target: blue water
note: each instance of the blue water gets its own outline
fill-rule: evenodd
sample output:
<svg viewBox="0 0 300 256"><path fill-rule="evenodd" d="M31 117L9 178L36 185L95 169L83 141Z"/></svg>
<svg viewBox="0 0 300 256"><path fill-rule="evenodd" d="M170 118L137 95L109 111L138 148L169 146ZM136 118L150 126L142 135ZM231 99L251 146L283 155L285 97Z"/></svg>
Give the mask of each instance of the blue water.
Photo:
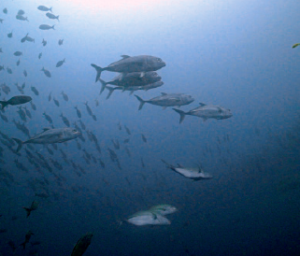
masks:
<svg viewBox="0 0 300 256"><path fill-rule="evenodd" d="M292 45L300 42L299 32L300 28L299 1L199 1L195 0L150 2L113 8L92 8L67 1L36 1L0 0L0 49L0 66L10 67L14 73L10 74L5 70L0 71L0 84L6 84L11 90L8 95L1 89L1 100L20 94L14 83L25 84L24 94L32 97L37 109L33 110L29 103L25 105L32 115L25 123L32 136L50 126L43 115L44 111L52 117L54 128L66 127L59 114L66 116L72 125L79 120L73 107L78 106L82 114L82 121L87 128L83 132L85 143L80 140L59 144L57 151L50 145L53 155L42 145L24 146L18 156L10 150L1 136L0 146L3 150L0 161L0 255L70 255L78 239L89 231L94 235L85 255L188 255L300 255L299 235L300 155L300 86L300 48L292 49ZM195 102L180 109L187 111L198 106L199 102L218 105L231 109L233 115L230 119L204 121L200 118L188 116L179 125L179 115L171 109L145 104L142 110L138 111L139 101L127 92L116 91L106 100L108 90L99 95L101 84L95 82L96 73L91 63L104 67L119 59L122 54L133 56L145 54L160 57L168 65L157 72L162 78L163 86L146 92L140 91L134 93L145 99L168 93L184 93L194 96ZM174 205L179 211L167 216L172 225L140 227L128 224L125 220L132 214L162 203ZM196 181L190 180L166 168L161 159L173 164L194 167L201 166L204 171L213 174L213 179ZM8 123L0 118L0 131L8 136L26 140L26 135L16 128L13 120L23 123L17 112L18 106L8 106L2 114L8 118ZM25 147L35 155L42 154L51 167L52 173L44 167L37 168L26 159ZM59 21L49 19L37 7L42 4L53 8L53 13L59 16ZM95 133L101 148L101 155L87 136L86 130ZM27 244L25 250L20 246L29 230L33 232L30 242L40 241L40 245ZM27 219L24 207L29 207L34 200L40 203ZM82 166L83 172L66 163L59 148L65 152L68 160ZM121 168L110 159L108 147L116 152ZM16 15L21 8L30 22L17 20ZM107 82L117 74L104 71L100 77ZM97 161L85 162L83 149L94 156ZM55 25L55 30L39 30L39 24ZM19 42L28 33L36 42ZM93 120L86 110L86 101L97 119ZM56 169L50 159L56 160L63 166L62 170ZM59 108L48 97L49 93L60 102ZM112 139L120 141L120 150L114 149ZM43 67L51 72L51 79L40 71ZM15 160L23 164L28 171L16 167ZM8 244L12 240L17 248L15 253ZM39 97L31 91L30 86L38 88ZM66 62L58 69L56 63L65 58ZM12 54L19 50L24 54L18 58ZM47 198L37 197L38 193L47 193ZM69 101L63 100L62 91L68 95ZM105 164L105 169L100 166L99 157ZM63 45L58 45L58 39L64 39ZM132 154L130 158L126 151L126 145ZM143 142L141 133L147 138L147 143ZM130 129L131 135L126 133L125 126ZM27 78L22 74L25 69L28 74ZM12 39L6 36L13 31ZM42 39L48 42L43 48ZM129 137L129 143L122 142ZM15 64L20 58L20 66Z"/></svg>

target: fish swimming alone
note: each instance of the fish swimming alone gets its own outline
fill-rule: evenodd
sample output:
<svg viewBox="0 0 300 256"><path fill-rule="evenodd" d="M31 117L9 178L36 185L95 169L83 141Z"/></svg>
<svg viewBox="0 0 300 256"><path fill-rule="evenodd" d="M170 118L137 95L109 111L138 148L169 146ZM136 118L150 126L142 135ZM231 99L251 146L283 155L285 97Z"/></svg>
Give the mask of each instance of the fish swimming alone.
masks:
<svg viewBox="0 0 300 256"><path fill-rule="evenodd" d="M88 233L84 235L77 241L77 242L73 249L71 256L82 256L87 249L91 242L93 235L92 233Z"/></svg>
<svg viewBox="0 0 300 256"><path fill-rule="evenodd" d="M0 103L2 106L1 110L2 109L3 109L8 105L17 105L24 104L31 101L33 99L29 96L25 96L21 95L19 96L15 96L10 99L7 101L0 101Z"/></svg>
<svg viewBox="0 0 300 256"><path fill-rule="evenodd" d="M31 211L36 210L38 206L38 202L37 201L33 201L30 207L29 208L23 207L23 209L25 209L27 213L27 219L30 215Z"/></svg>
<svg viewBox="0 0 300 256"><path fill-rule="evenodd" d="M51 29L55 30L54 26L56 25L51 26L49 25L43 24L38 27L42 30L49 30Z"/></svg>
<svg viewBox="0 0 300 256"><path fill-rule="evenodd" d="M195 180L207 179L211 179L212 177L212 175L203 171L200 167L196 168L192 168L184 167L180 166L176 167L168 163L162 159L162 162L166 164L168 168L169 168L174 171L187 178Z"/></svg>
<svg viewBox="0 0 300 256"><path fill-rule="evenodd" d="M121 55L122 59L118 61L114 62L110 64L106 67L102 68L94 64L90 65L95 68L97 72L95 82L97 82L101 76L101 72L106 70L107 71L125 73L125 74L135 72L142 72L141 77L143 77L144 73L150 71L155 71L160 69L165 66L166 66L166 63L161 60L160 58L152 56L147 55L143 55L135 56L131 57L127 55Z"/></svg>
<svg viewBox="0 0 300 256"><path fill-rule="evenodd" d="M201 118L205 121L210 118L218 120L227 119L233 116L230 110L231 109L226 109L222 107L214 105L210 105L202 103L198 103L201 105L187 112L185 112L181 110L173 108L173 110L177 112L180 116L180 119L179 124L183 121L185 116L188 115L196 116Z"/></svg>
<svg viewBox="0 0 300 256"><path fill-rule="evenodd" d="M180 93L174 94L161 93L161 95L153 98L149 100L144 100L140 97L136 95L135 96L140 102L139 110L141 110L144 104L146 103L150 103L150 104L164 107L164 108L172 106L180 106L187 105L193 102L194 100L194 98L192 96Z"/></svg>
<svg viewBox="0 0 300 256"><path fill-rule="evenodd" d="M48 128L44 128L42 133L39 134L33 137L32 137L25 141L21 141L20 139L14 138L13 139L18 145L17 152L19 152L23 145L24 144L32 143L33 144L44 144L61 143L77 138L80 134L76 129L72 128L60 128L54 129Z"/></svg>
<svg viewBox="0 0 300 256"><path fill-rule="evenodd" d="M167 218L159 214L156 214L150 211L141 211L129 216L129 218L127 220L128 223L138 226L151 225L170 225L171 223Z"/></svg>

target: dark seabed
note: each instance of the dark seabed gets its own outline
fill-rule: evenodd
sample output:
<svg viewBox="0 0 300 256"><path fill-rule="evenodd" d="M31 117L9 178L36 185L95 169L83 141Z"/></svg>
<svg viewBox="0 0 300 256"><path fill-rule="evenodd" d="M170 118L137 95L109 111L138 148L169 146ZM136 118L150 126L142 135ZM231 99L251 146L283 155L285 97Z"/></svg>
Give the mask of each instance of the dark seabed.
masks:
<svg viewBox="0 0 300 256"><path fill-rule="evenodd" d="M300 59L300 24L300 2L295 0L288 1L186 0L141 0L115 1L93 0L82 1L60 0L0 0L0 101L9 101L0 112L0 256L23 255L61 256L65 255L156 256L256 255L289 256L300 255ZM128 85L121 87L108 83L102 94L100 81L95 82L96 70L91 63L103 68L121 59L120 55L126 55L121 75L115 82L119 83L132 74L131 65L140 73ZM152 55L158 63L158 57L166 64L157 68L151 67L161 78L163 85L154 89L133 91L132 83L146 82L146 68L132 56ZM181 93L192 96L195 101L186 103L174 96L167 96L172 106L167 108L146 102L139 111L140 102L134 94L145 101L164 94ZM18 148L18 139L24 141L42 132L45 127L45 134L59 132L43 140L44 144L24 144ZM191 110L199 107L200 113L209 108L201 118L187 114L179 124L180 116L172 108L192 114ZM108 82L121 73L104 70L101 74L101 80ZM211 179L191 179L179 174L180 170L195 175L212 175ZM53 128L75 128L74 137ZM78 240L83 247L80 252L71 252ZM29 96L33 99L21 97L10 99L15 96ZM161 205L157 211L150 207ZM212 113L220 118L210 118ZM162 212L162 208L173 212ZM109 90L113 91L108 100Z"/></svg>

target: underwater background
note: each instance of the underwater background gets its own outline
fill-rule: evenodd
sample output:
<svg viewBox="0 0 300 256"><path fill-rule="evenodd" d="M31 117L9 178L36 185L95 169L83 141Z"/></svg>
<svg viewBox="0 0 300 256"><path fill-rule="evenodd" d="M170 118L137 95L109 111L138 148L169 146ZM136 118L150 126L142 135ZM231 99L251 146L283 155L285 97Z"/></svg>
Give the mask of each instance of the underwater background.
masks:
<svg viewBox="0 0 300 256"><path fill-rule="evenodd" d="M80 237L88 232L94 234L91 243L84 255L202 255L300 255L300 224L299 219L300 199L300 48L291 48L300 41L300 1L285 1L189 0L71 1L0 0L0 66L5 67L0 72L1 101L21 94L16 85L24 85L24 95L31 96L36 109L30 103L24 104L31 115L24 121L18 113L18 106L9 106L0 112L0 255L71 255L74 246ZM148 55L160 57L167 65L157 71L165 85L148 91L127 92L116 91L107 99L107 89L100 95L101 84L95 81L96 72L91 63L104 67L120 59L121 55ZM188 115L179 125L179 115L171 109L145 104L142 110L138 110L139 103L134 94L148 100L163 93L183 93L193 96L194 102L179 109L187 111L198 106L200 102L229 108L234 116L224 120L203 119ZM16 123L24 124L32 137L51 125L42 113L51 116L55 128L67 127L60 114L68 119L72 127L80 126L84 138L46 147L42 145L24 146L18 154L11 138L28 139L26 135L16 127ZM168 217L171 225L135 226L125 222L128 216L157 204L170 204L178 210ZM198 167L213 175L212 179L195 181L184 177L167 168L162 159L174 165ZM59 19L49 19L39 8L40 4L52 8L52 14L59 15ZM33 201L38 201L38 208L27 217L23 207L29 207ZM25 249L21 245L29 229L33 234ZM104 71L100 78L110 81L116 74ZM28 21L15 18L19 10L23 10ZM116 153L120 165L111 160L109 149ZM41 24L55 25L55 29L39 30ZM21 39L27 34L36 41L22 43ZM101 151L89 137L89 131L95 135ZM38 160L33 164L28 158L25 148ZM41 71L43 67L52 74L49 78ZM38 164L42 156L45 160L47 167ZM57 62L64 59L63 66L56 67ZM76 113L76 105L82 114L80 119ZM112 140L120 142L120 148L115 147ZM87 112L86 101L94 116ZM30 87L35 87L40 95L34 93ZM13 55L17 51L23 52L21 56ZM64 99L62 92L69 97ZM53 100L59 101L58 107ZM43 39L48 43L43 46Z"/></svg>

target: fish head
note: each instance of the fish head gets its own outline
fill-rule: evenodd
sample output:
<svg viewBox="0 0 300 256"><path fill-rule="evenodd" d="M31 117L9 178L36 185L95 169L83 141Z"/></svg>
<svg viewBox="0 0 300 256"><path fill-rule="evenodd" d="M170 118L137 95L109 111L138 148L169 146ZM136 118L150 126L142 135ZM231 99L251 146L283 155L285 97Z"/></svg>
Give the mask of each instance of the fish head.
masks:
<svg viewBox="0 0 300 256"><path fill-rule="evenodd" d="M66 128L65 134L66 138L71 139L78 138L76 137L80 136L80 133L77 129L73 128Z"/></svg>
<svg viewBox="0 0 300 256"><path fill-rule="evenodd" d="M186 95L186 99L185 100L187 104L188 104L192 103L195 99L190 95Z"/></svg>
<svg viewBox="0 0 300 256"><path fill-rule="evenodd" d="M221 114L221 118L219 119L227 119L231 117L232 117L233 114L232 113L230 109L223 109Z"/></svg>
<svg viewBox="0 0 300 256"><path fill-rule="evenodd" d="M158 70L166 66L166 64L161 58L155 57L150 57L152 58L148 58L147 62L149 63L147 63L152 69L153 70Z"/></svg>

